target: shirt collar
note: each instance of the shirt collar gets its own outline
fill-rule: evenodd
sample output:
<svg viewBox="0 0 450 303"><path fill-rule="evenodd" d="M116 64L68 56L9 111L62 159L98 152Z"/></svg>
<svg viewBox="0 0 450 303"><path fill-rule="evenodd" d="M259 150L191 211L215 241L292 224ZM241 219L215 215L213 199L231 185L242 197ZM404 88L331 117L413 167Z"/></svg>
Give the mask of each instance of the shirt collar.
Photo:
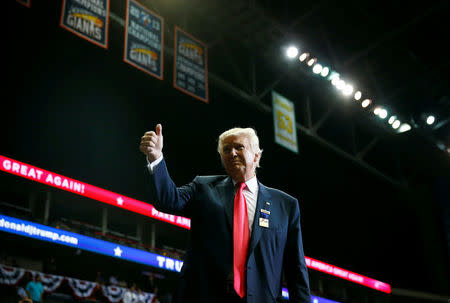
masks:
<svg viewBox="0 0 450 303"><path fill-rule="evenodd" d="M258 182L256 176L255 174L255 176L245 182L245 184L248 186L246 187L250 192L254 193L257 193L258 189ZM236 185L238 182L233 179L232 178L233 184L234 185Z"/></svg>

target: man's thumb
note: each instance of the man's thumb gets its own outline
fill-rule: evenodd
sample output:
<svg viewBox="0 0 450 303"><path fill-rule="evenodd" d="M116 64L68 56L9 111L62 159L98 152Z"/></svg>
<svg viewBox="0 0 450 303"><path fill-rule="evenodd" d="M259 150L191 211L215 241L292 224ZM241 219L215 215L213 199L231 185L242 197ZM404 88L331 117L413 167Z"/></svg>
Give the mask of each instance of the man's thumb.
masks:
<svg viewBox="0 0 450 303"><path fill-rule="evenodd" d="M162 134L162 126L161 124L157 124L156 127L156 134L159 136L163 135Z"/></svg>

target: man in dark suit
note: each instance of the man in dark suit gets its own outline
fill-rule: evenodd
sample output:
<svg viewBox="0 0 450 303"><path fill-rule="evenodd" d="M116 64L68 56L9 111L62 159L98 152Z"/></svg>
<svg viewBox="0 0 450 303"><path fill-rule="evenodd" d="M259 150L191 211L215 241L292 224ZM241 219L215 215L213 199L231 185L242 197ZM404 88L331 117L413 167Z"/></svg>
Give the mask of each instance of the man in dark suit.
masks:
<svg viewBox="0 0 450 303"><path fill-rule="evenodd" d="M304 255L301 232L299 207L296 199L281 191L264 186L256 179L256 172L262 153L255 131L250 128L232 128L219 136L218 150L227 174L220 176L198 176L190 183L178 188L171 179L162 155L163 142L162 127L159 123L154 131L146 132L141 139L140 149L147 157L153 197L156 208L162 211L191 217L191 243L183 264L180 282L175 298L175 302L239 302L258 303L275 302L281 299L282 280L283 274L287 282L290 302L303 303L311 303L308 276Z"/></svg>

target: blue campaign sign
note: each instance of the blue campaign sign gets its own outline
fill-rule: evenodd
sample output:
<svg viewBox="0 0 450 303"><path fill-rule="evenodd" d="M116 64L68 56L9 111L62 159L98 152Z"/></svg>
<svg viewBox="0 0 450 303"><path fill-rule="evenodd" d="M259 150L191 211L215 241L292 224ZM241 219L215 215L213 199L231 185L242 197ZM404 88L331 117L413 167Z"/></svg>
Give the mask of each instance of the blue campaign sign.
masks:
<svg viewBox="0 0 450 303"><path fill-rule="evenodd" d="M133 66L161 80L163 79L163 59L164 19L134 0L128 0L125 30L124 61Z"/></svg>
<svg viewBox="0 0 450 303"><path fill-rule="evenodd" d="M2 231L49 242L77 248L105 255L122 259L176 272L180 272L184 261L178 260L141 250L101 240L78 234L47 226L32 222L11 217L0 214L0 231Z"/></svg>
<svg viewBox="0 0 450 303"><path fill-rule="evenodd" d="M209 102L208 89L208 78L207 55L207 49L206 45L193 37L179 28L175 26L175 40L174 73L174 87L198 99L207 103Z"/></svg>

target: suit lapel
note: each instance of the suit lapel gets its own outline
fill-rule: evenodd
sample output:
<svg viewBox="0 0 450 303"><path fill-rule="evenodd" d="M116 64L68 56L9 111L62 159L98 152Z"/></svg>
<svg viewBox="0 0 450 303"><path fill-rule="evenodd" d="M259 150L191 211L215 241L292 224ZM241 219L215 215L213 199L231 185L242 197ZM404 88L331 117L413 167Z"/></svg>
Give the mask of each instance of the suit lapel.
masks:
<svg viewBox="0 0 450 303"><path fill-rule="evenodd" d="M271 206L271 196L266 187L259 182L258 183L258 196L257 203L255 211L255 215L253 224L252 233L250 240L249 246L248 255L251 255L259 240L261 236L263 227L259 226L259 221L261 209L264 209L270 211ZM269 202L270 204L266 205L266 202Z"/></svg>
<svg viewBox="0 0 450 303"><path fill-rule="evenodd" d="M223 203L226 220L231 231L233 230L233 219L234 197L234 188L233 183L230 177L227 177L224 181L219 184L216 188L218 192L220 198L222 202Z"/></svg>

